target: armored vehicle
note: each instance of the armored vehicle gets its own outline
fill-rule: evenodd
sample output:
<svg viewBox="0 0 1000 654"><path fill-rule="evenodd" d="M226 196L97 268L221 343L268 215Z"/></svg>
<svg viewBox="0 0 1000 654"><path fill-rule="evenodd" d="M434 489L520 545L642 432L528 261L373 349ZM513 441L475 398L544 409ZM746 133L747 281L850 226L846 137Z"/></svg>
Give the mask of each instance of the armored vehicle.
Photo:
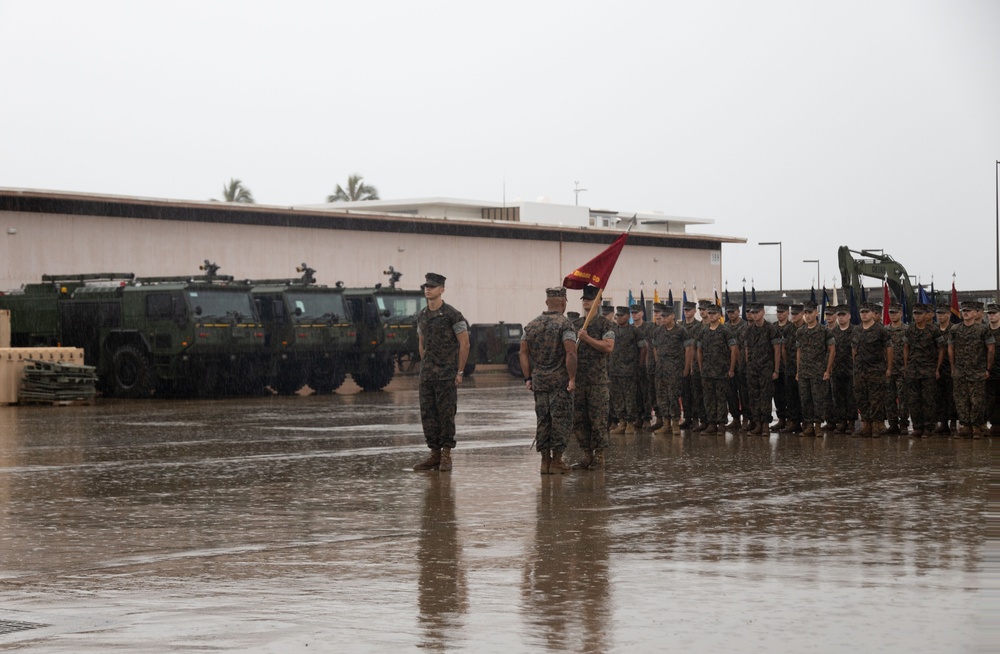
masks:
<svg viewBox="0 0 1000 654"><path fill-rule="evenodd" d="M293 394L306 384L317 393L331 393L343 383L347 372L363 375L357 346L357 329L349 315L342 285L331 287L315 284L314 270L304 263L295 269L303 275L297 279L252 281L252 294L265 328L265 342L273 363L270 385L278 394Z"/></svg>
<svg viewBox="0 0 1000 654"><path fill-rule="evenodd" d="M520 343L523 332L522 324L501 322L488 324L478 323L470 326L470 353L464 372L466 377L471 376L474 372L477 365L492 364L503 364L507 366L508 373L516 377L522 377L522 371L519 358Z"/></svg>
<svg viewBox="0 0 1000 654"><path fill-rule="evenodd" d="M357 331L357 350L359 357L358 373L351 372L355 382L365 390L377 390L383 388L393 379L397 363L404 370L411 369L419 357L418 338L416 332L416 316L427 304L422 291L409 291L395 287L401 274L390 267L386 274L391 277L388 287L380 284L370 288L345 288L344 295L352 321Z"/></svg>
<svg viewBox="0 0 1000 654"><path fill-rule="evenodd" d="M218 267L205 261L206 275L136 279L132 274L109 273L60 275L45 275L39 284L27 284L21 291L0 296L0 308L11 310L13 346L77 346L85 349L85 363L96 367L101 391L119 397L146 397L154 392L187 395L251 394L265 389L269 364L264 346L264 328L260 323L248 288L216 273Z"/></svg>

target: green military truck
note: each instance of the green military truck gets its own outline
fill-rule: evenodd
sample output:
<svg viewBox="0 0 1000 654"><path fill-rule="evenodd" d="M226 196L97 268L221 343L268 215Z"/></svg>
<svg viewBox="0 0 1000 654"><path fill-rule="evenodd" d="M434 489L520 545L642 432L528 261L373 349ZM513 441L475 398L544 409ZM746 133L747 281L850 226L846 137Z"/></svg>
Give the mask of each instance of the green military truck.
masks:
<svg viewBox="0 0 1000 654"><path fill-rule="evenodd" d="M400 275L390 267L386 274L390 275L389 287L379 284L374 287L345 289L344 295L352 321L357 329L356 347L359 359L359 373L351 373L356 383L365 390L378 390L385 387L393 378L397 365L404 370L411 370L419 357L418 337L416 331L416 316L427 304L422 291L409 291L395 287Z"/></svg>
<svg viewBox="0 0 1000 654"><path fill-rule="evenodd" d="M61 346L84 348L86 364L95 366L102 392L116 397L137 398L157 393L201 396L253 394L264 390L271 365L265 349L265 334L247 286L233 283L231 277L216 275L217 266L207 263L208 275L136 279L131 273L44 275L41 283L25 285L20 291L0 295L0 308L11 311L11 337L14 347Z"/></svg>
<svg viewBox="0 0 1000 654"><path fill-rule="evenodd" d="M469 330L470 342L470 354L463 373L467 378L473 374L477 365L494 364L502 364L507 366L508 373L515 377L523 377L519 357L520 343L523 332L522 324L501 322L487 324L479 323L471 325Z"/></svg>
<svg viewBox="0 0 1000 654"><path fill-rule="evenodd" d="M358 329L349 314L343 288L315 285L314 270L304 263L295 269L303 274L299 279L253 281L251 292L265 328L265 341L272 363L270 385L275 392L286 395L294 394L306 384L317 393L331 393L341 386L349 370L354 375L361 374L356 345Z"/></svg>

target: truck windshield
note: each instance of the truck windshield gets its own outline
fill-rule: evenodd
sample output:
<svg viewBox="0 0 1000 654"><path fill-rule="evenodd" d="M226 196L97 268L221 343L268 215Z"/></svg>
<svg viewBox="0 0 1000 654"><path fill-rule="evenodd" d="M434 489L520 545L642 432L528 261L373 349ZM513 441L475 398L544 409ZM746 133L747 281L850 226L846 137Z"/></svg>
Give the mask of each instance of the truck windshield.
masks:
<svg viewBox="0 0 1000 654"><path fill-rule="evenodd" d="M414 317L420 310L426 306L426 298L421 295L401 296L403 295L387 295L379 294L377 298L379 310L383 312L388 310L390 318L405 318Z"/></svg>
<svg viewBox="0 0 1000 654"><path fill-rule="evenodd" d="M290 310L294 316L299 309L298 321L305 321L319 319L324 320L328 319L343 320L346 316L346 309L343 297L340 293L302 293L288 292L286 295Z"/></svg>
<svg viewBox="0 0 1000 654"><path fill-rule="evenodd" d="M256 318L249 292L242 291L226 291L219 289L189 289L186 293L188 303L192 312L198 315L195 309L201 307L199 318L237 316L242 319L247 320Z"/></svg>

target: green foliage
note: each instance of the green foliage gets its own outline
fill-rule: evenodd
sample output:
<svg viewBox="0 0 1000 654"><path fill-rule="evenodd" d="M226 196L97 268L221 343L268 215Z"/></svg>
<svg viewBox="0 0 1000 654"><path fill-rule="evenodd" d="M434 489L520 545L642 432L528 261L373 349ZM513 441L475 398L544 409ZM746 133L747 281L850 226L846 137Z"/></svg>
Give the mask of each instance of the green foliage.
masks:
<svg viewBox="0 0 1000 654"><path fill-rule="evenodd" d="M378 190L373 186L363 183L363 177L359 174L355 173L349 177L346 190L342 186L338 184L334 194L327 196L327 202L336 202L343 201L345 202L356 201L379 200Z"/></svg>

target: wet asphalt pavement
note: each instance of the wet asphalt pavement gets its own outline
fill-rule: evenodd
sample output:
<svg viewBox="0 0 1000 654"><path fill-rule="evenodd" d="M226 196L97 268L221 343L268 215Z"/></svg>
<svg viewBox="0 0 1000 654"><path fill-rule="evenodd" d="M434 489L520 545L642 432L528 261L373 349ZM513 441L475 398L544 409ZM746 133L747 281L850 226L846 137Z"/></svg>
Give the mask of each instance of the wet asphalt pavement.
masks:
<svg viewBox="0 0 1000 654"><path fill-rule="evenodd" d="M987 507L993 442L934 439L718 435L614 436L606 472L539 476L537 455L529 448L535 424L529 392L504 374L478 374L459 390L459 440L453 473L414 473L409 468L426 455L420 428L415 378L397 378L385 392L362 394L350 383L336 395L205 401L109 401L83 407L0 407L0 648L47 652L253 651L258 652L512 651L659 652L989 652L996 643L996 577L988 574Z"/></svg>

